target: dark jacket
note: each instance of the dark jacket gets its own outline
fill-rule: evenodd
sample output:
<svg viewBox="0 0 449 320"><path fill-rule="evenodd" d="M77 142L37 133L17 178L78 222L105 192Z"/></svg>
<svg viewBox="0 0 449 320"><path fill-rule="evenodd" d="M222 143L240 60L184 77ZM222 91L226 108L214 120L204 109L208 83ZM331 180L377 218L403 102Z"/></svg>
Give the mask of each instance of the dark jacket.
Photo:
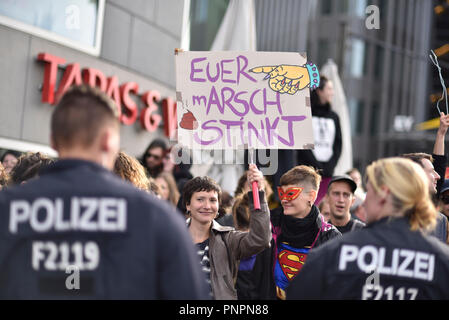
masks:
<svg viewBox="0 0 449 320"><path fill-rule="evenodd" d="M340 157L342 149L342 136L340 123L338 115L332 110L330 104L323 105L316 105L312 106L312 117L315 142L315 146L314 150L297 150L297 164L312 166L317 169L323 169L323 177L332 177L336 166ZM327 150L326 152L329 156L321 159L315 155L321 151L319 150Z"/></svg>
<svg viewBox="0 0 449 320"><path fill-rule="evenodd" d="M262 251L270 246L271 237L268 205L263 191L259 191L259 195L261 210L255 211L253 203L253 199L252 192L249 192L250 222L250 232L238 231L232 227L222 226L214 220L211 227L209 242L210 276L212 291L215 300L237 300L237 293L235 288L240 260L247 258ZM190 223L188 219L187 223Z"/></svg>
<svg viewBox="0 0 449 320"><path fill-rule="evenodd" d="M59 160L42 173L39 179L30 181L21 186L9 188L0 193L0 299L202 299L208 299L208 289L193 245L182 218L169 205L146 192L140 191L111 172L92 162L80 160ZM71 287L69 276L75 276L74 269L79 271L79 289ZM70 272L66 273L68 266L76 266Z"/></svg>
<svg viewBox="0 0 449 320"><path fill-rule="evenodd" d="M342 234L364 228L366 225L365 223L357 219L351 217L350 221L346 225L342 227L336 226L336 227ZM328 222L332 223L331 221Z"/></svg>
<svg viewBox="0 0 449 320"><path fill-rule="evenodd" d="M236 288L238 296L238 300L265 300L270 298L270 294L272 290L270 283L270 281L264 281L264 279L270 279L272 276L271 260L272 248L268 248L250 258L240 261L238 276L236 284Z"/></svg>
<svg viewBox="0 0 449 320"><path fill-rule="evenodd" d="M440 299L449 299L449 248L433 237L425 235L420 231L411 231L407 218L391 218L387 217L368 225L364 228L347 234L340 238L328 243L310 254L307 262L301 272L288 288L287 295L288 299Z"/></svg>

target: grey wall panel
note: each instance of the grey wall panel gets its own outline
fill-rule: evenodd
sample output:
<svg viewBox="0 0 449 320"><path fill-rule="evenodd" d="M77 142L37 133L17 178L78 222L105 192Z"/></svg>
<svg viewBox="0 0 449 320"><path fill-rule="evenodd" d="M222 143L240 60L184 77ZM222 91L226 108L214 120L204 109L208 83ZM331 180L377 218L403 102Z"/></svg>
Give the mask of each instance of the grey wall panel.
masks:
<svg viewBox="0 0 449 320"><path fill-rule="evenodd" d="M180 42L182 30L182 21L184 5L184 1L176 0L159 0L157 4L156 15L156 21L157 25L166 30L172 35L176 37Z"/></svg>
<svg viewBox="0 0 449 320"><path fill-rule="evenodd" d="M134 18L130 52L130 67L135 70L161 81L172 88L176 88L175 87L174 49L180 46L180 40L177 40L170 36L162 33L155 27L144 22L137 18Z"/></svg>
<svg viewBox="0 0 449 320"><path fill-rule="evenodd" d="M44 52L66 59L67 64L77 62L81 68L91 67L101 70L106 77L114 75L119 78L119 84L131 81L139 83L139 93L132 98L138 102L139 113L144 106L139 97L148 90L158 90L162 98L170 97L174 100L175 75L174 60L174 48L179 47L184 1L146 0L106 0L102 40L102 51L99 58L20 31L0 26L0 97L0 137L3 137L48 145L50 132L49 128L51 114L55 106L41 103L41 87L43 80L45 63L37 61L37 53ZM140 156L149 143L157 136L163 136L162 128L153 133L143 130L138 119L135 123L129 126L121 125L121 148L133 156ZM63 67L58 72L59 80L63 75Z"/></svg>
<svg viewBox="0 0 449 320"><path fill-rule="evenodd" d="M184 2L176 0L162 1L127 1L115 0L107 3L105 13L105 19L103 38L102 57L113 62L132 69L153 79L159 80L173 88L175 84L174 58L173 53L175 48L180 46Z"/></svg>
<svg viewBox="0 0 449 320"><path fill-rule="evenodd" d="M131 14L107 3L106 4L104 22L104 30L102 40L101 57L119 64L125 66L128 64L129 50L129 40L131 32Z"/></svg>
<svg viewBox="0 0 449 320"><path fill-rule="evenodd" d="M37 54L41 52L46 52L66 59L67 64L76 62L80 64L81 69L88 67L96 68L103 72L105 76L117 76L120 84L131 81L137 82L139 86L138 96L134 96L134 100L138 102L139 108L139 112L144 107L140 100L140 96L146 91L151 90L156 90L160 92L162 98L166 97L170 97L174 100L175 95L174 91L160 83L150 80L146 77L134 73L128 70L86 54L83 54L71 49L61 46L40 38L33 37L31 41L29 53L25 60L29 65L28 77L21 86L27 87L25 97L24 110L25 114L22 132L19 138L26 141L49 145L50 125L50 119L54 106L41 103L41 92L39 89L43 81L44 69L44 63L36 61ZM149 143L154 138L163 132L151 133L142 129L138 119L135 123L129 126L121 125L121 148L132 155L140 155ZM1 133L0 136L7 136Z"/></svg>
<svg viewBox="0 0 449 320"><path fill-rule="evenodd" d="M148 22L155 22L156 16L157 0L107 0L108 4L108 2L133 15L138 16L142 19ZM181 3L184 1L178 1Z"/></svg>
<svg viewBox="0 0 449 320"><path fill-rule="evenodd" d="M306 47L308 30L308 19L311 7L311 2L302 0L280 0L276 1L266 0L259 0L255 2L256 10L257 48L261 51L289 51L298 52L305 51Z"/></svg>
<svg viewBox="0 0 449 320"><path fill-rule="evenodd" d="M23 112L25 84L27 75L28 57L28 49L30 36L6 27L0 26L0 72L1 76L0 85L0 136L12 138L20 138Z"/></svg>

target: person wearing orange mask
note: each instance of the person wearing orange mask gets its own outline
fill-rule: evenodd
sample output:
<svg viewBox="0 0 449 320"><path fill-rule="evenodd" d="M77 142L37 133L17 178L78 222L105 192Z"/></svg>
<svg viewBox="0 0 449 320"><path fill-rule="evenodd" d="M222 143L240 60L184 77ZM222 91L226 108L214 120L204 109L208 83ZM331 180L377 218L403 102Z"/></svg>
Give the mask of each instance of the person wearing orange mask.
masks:
<svg viewBox="0 0 449 320"><path fill-rule="evenodd" d="M313 167L301 165L293 168L288 171L281 177L278 189L278 194L283 209L272 211L273 238L274 242L272 245L274 257L273 279L277 298L283 300L287 297L285 292L291 281L300 273L302 266L306 263L306 259L309 251L319 246L328 240L342 234L333 226L325 221L318 208L314 205L321 180L321 177Z"/></svg>

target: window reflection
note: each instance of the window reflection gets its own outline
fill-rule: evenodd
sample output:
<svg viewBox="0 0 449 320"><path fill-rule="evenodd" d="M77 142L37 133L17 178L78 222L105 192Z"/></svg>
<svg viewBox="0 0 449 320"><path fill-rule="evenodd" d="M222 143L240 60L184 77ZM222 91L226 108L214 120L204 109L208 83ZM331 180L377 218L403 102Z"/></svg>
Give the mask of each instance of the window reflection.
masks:
<svg viewBox="0 0 449 320"><path fill-rule="evenodd" d="M363 75L365 70L366 50L366 45L364 41L359 39L352 39L351 44L351 51L349 55L350 57L349 61L347 61L346 65L348 69L350 75L355 78L361 78Z"/></svg>
<svg viewBox="0 0 449 320"><path fill-rule="evenodd" d="M98 18L99 0L39 0L41 1L29 0L14 1L12 0L2 0L0 3L0 15L10 18L21 23L47 31L87 46L95 47L97 20Z"/></svg>
<svg viewBox="0 0 449 320"><path fill-rule="evenodd" d="M211 50L210 49L217 33L229 3L229 0L192 0L190 10L190 27L190 50L203 51Z"/></svg>
<svg viewBox="0 0 449 320"><path fill-rule="evenodd" d="M362 133L363 126L364 106L363 101L354 98L350 98L348 101L349 112L351 125L351 131L352 135L361 135Z"/></svg>

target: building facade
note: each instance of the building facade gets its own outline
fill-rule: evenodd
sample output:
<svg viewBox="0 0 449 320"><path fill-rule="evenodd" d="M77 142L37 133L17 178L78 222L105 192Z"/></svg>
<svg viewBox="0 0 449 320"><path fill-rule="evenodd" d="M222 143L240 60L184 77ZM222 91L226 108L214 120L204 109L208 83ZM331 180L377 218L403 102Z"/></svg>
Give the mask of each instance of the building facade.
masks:
<svg viewBox="0 0 449 320"><path fill-rule="evenodd" d="M49 148L49 127L51 114L59 92L63 92L64 87L74 83L89 82L103 88L121 107L122 118L121 135L121 148L133 156L140 156L155 137L166 137L173 132L173 118L176 125L174 49L180 47L184 5L184 1L170 0L153 0L131 1L120 0L74 1L47 1L38 3L30 0L21 2L5 1L0 4L0 71L3 76L0 80L0 149L14 149L20 151L41 151L55 156L55 152ZM52 69L56 73L50 75Z"/></svg>
<svg viewBox="0 0 449 320"><path fill-rule="evenodd" d="M430 50L436 47L432 38L436 31L441 32L441 27L444 23L443 11L436 25L434 9L439 1L413 0L321 0L313 1L291 0L276 1L258 0L256 6L258 51L306 51L310 60L322 67L330 58L337 64L346 95L351 122L351 130L354 166L362 170L372 161L378 158L416 151L431 152L435 136L435 131L417 131L415 125L436 116L435 102L429 99L431 91L439 90L435 83L435 70L429 58Z"/></svg>
<svg viewBox="0 0 449 320"><path fill-rule="evenodd" d="M182 47L191 50L209 50L230 0L114 0L78 1L50 0L36 5L30 0L21 3L30 7L20 8L10 0L0 3L0 71L4 75L0 80L0 149L41 150L52 153L49 147L49 120L54 105L49 101L45 71L49 64L44 58L58 60L54 92L56 96L66 75L73 77L72 82L89 80L101 86L122 106L122 150L139 157L152 139L172 135L176 121L175 104L175 85L174 48ZM307 52L309 59L321 67L329 58L337 63L348 103L354 154L354 165L362 170L375 158L417 151L431 152L436 130L418 131L415 125L437 116L435 104L442 93L437 71L429 59L430 49L440 49L440 63L447 80L449 48L447 51L449 3L445 0L281 0L255 0L257 51L278 51ZM378 11L378 27L367 27L367 21L375 12L367 9L374 5ZM37 30L28 26L33 23L38 25Z"/></svg>

